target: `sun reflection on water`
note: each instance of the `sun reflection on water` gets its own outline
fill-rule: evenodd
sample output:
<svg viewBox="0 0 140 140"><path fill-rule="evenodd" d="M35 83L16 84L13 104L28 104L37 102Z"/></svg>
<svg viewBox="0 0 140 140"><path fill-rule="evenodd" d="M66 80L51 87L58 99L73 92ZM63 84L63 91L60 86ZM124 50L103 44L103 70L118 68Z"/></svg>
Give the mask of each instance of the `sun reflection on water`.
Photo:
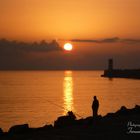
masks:
<svg viewBox="0 0 140 140"><path fill-rule="evenodd" d="M73 103L73 82L72 75L72 71L65 71L64 80L63 87L64 97L63 95L64 101L64 109L65 107L64 115L69 111L73 111L74 110Z"/></svg>

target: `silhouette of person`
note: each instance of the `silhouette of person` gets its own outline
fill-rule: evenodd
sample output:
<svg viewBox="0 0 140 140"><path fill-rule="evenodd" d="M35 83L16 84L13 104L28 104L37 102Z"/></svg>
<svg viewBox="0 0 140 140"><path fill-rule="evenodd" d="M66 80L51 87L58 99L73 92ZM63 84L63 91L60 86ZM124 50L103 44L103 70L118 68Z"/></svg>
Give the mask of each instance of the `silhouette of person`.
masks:
<svg viewBox="0 0 140 140"><path fill-rule="evenodd" d="M98 115L99 102L96 96L94 96L94 99L92 104L93 116L93 117L97 117Z"/></svg>

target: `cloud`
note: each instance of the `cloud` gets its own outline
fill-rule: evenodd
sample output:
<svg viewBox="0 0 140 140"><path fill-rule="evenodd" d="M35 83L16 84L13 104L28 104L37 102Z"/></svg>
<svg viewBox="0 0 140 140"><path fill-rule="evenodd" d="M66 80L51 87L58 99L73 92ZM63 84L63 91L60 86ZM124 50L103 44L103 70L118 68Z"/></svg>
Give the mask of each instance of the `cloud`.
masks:
<svg viewBox="0 0 140 140"><path fill-rule="evenodd" d="M112 43L121 41L122 40L117 37L113 37L115 38L110 38L104 39L99 41L99 43Z"/></svg>
<svg viewBox="0 0 140 140"><path fill-rule="evenodd" d="M56 41L54 40L50 43L48 43L44 40L43 40L39 43L36 42L32 43L20 42L14 41L10 41L5 39L1 39L0 42L0 54L2 55L7 53L7 54L11 53L10 54L14 53L14 54L18 52L18 53L31 52L44 52L57 51L62 50L62 49Z"/></svg>
<svg viewBox="0 0 140 140"><path fill-rule="evenodd" d="M132 44L136 43L140 43L140 39L121 39L117 37L113 37L115 38L108 38L100 40L93 40L79 39L73 39L69 41L76 42L82 42L85 43L83 42L88 43L115 43L119 42L126 43L132 43Z"/></svg>
<svg viewBox="0 0 140 140"><path fill-rule="evenodd" d="M41 58L48 56L44 53L59 51L62 51L62 49L57 42L53 40L52 42L48 43L45 41L44 40L38 43L36 42L32 43L20 42L14 41L10 41L5 39L1 39L0 42L0 70L11 69L33 69L35 64L37 65L38 61L41 63L47 59L44 58L44 60ZM49 59L48 61L50 61Z"/></svg>
<svg viewBox="0 0 140 140"><path fill-rule="evenodd" d="M76 42L88 42L91 43L89 42L94 43L99 43L99 41L97 40L87 40L77 39L73 39L69 41Z"/></svg>
<svg viewBox="0 0 140 140"><path fill-rule="evenodd" d="M140 39L123 39L122 42L130 43L134 44L132 43L140 43Z"/></svg>

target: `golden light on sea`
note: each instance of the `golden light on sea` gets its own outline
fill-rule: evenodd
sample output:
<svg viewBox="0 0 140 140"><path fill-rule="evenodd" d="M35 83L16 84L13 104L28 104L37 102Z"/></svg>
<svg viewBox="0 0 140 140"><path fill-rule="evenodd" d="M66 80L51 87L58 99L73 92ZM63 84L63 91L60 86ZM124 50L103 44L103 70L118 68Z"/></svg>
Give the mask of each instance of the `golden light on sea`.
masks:
<svg viewBox="0 0 140 140"><path fill-rule="evenodd" d="M73 82L72 75L72 71L65 71L64 81L63 86L64 98L63 96L64 100L64 109L65 107L64 115L69 111L73 111L74 107L73 106Z"/></svg>

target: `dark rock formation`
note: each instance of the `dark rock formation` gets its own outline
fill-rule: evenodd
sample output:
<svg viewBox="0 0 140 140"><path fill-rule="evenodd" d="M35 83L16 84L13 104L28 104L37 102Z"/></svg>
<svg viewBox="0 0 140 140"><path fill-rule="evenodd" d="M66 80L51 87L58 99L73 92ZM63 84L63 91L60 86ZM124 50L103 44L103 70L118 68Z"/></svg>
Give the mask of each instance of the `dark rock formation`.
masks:
<svg viewBox="0 0 140 140"><path fill-rule="evenodd" d="M3 131L0 127L0 136L3 135Z"/></svg>
<svg viewBox="0 0 140 140"><path fill-rule="evenodd" d="M8 133L15 133L13 134L18 133L25 133L29 131L29 127L28 124L25 124L21 125L17 125L13 126L9 129Z"/></svg>
<svg viewBox="0 0 140 140"><path fill-rule="evenodd" d="M5 135L0 135L0 140L29 140L41 140L52 139L50 140L66 139L71 140L69 139L75 140L79 139L82 140L89 139L93 140L104 139L114 140L123 139L135 139L139 137L140 139L140 110L140 106L136 105L133 109L128 109L124 106L122 106L119 110L114 113L109 113L105 116L89 117L77 120L73 112L67 112L69 113L65 116L58 117L54 124L54 128L52 125L46 125L42 127L36 128L30 128L29 129L28 124L18 125L11 127L8 133L4 133L4 134ZM130 126L133 127L133 131L131 132L129 128ZM0 134L3 134L3 132L1 128L0 130ZM132 132L136 132L138 134L132 134Z"/></svg>
<svg viewBox="0 0 140 140"><path fill-rule="evenodd" d="M66 116L64 116L58 117L58 118L54 123L54 127L63 127L75 124L76 122L76 117L72 111L69 111Z"/></svg>

